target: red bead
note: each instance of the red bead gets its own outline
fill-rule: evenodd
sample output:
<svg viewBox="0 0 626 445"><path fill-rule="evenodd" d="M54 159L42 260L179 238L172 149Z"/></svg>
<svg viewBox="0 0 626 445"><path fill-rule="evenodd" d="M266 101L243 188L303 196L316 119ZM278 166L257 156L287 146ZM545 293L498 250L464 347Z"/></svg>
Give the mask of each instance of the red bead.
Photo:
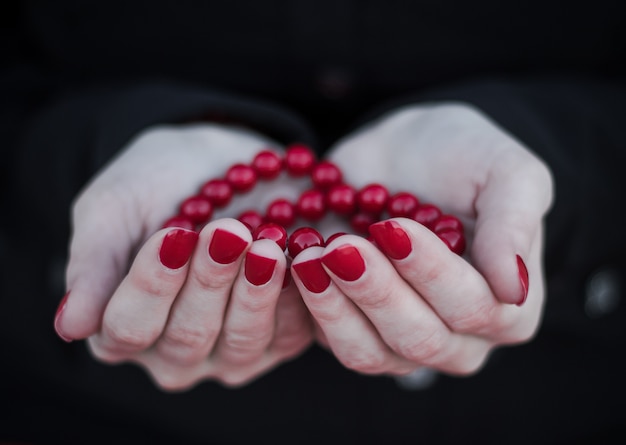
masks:
<svg viewBox="0 0 626 445"><path fill-rule="evenodd" d="M259 178L268 179L274 179L280 174L282 167L282 159L275 153L265 149L256 155L252 162L252 166Z"/></svg>
<svg viewBox="0 0 626 445"><path fill-rule="evenodd" d="M379 221L374 215L367 213L356 213L350 220L350 224L354 231L361 234L367 234L369 230L369 226Z"/></svg>
<svg viewBox="0 0 626 445"><path fill-rule="evenodd" d="M433 223L441 216L441 212L439 208L431 204L421 204L417 209L413 215L412 219L429 228L431 228Z"/></svg>
<svg viewBox="0 0 626 445"><path fill-rule="evenodd" d="M328 209L338 214L343 215L350 214L354 212L356 208L356 190L347 184L339 184L331 187L327 193L326 200Z"/></svg>
<svg viewBox="0 0 626 445"><path fill-rule="evenodd" d="M243 164L236 164L228 169L225 178L235 191L240 192L245 192L250 190L255 186L257 179L257 175L254 169L250 166Z"/></svg>
<svg viewBox="0 0 626 445"><path fill-rule="evenodd" d="M209 199L202 195L195 195L184 200L181 205L179 214L182 216L187 218L196 224L201 224L209 220L213 212L213 207Z"/></svg>
<svg viewBox="0 0 626 445"><path fill-rule="evenodd" d="M195 230L196 224L187 217L181 215L177 215L169 219L163 224L162 228L177 227L186 229L191 230Z"/></svg>
<svg viewBox="0 0 626 445"><path fill-rule="evenodd" d="M431 231L438 232L445 229L452 229L462 233L464 229L461 221L454 216L445 214L435 220L432 224Z"/></svg>
<svg viewBox="0 0 626 445"><path fill-rule="evenodd" d="M466 245L464 234L454 229L447 228L440 231L434 233L446 244L451 251L459 255L462 255L465 249Z"/></svg>
<svg viewBox="0 0 626 445"><path fill-rule="evenodd" d="M229 182L223 179L212 179L205 183L201 188L200 193L208 198L215 208L220 208L226 206L230 201L233 195L233 190Z"/></svg>
<svg viewBox="0 0 626 445"><path fill-rule="evenodd" d="M286 199L278 199L269 204L265 218L267 222L272 222L281 225L286 228L291 226L295 222L296 216L296 210L294 205Z"/></svg>
<svg viewBox="0 0 626 445"><path fill-rule="evenodd" d="M311 173L311 178L313 185L317 188L325 190L334 185L340 184L342 181L342 171L334 164L327 161L322 161L314 167Z"/></svg>
<svg viewBox="0 0 626 445"><path fill-rule="evenodd" d="M346 232L339 232L335 233L326 239L325 244L325 245L329 245L332 241L341 236L347 234Z"/></svg>
<svg viewBox="0 0 626 445"><path fill-rule="evenodd" d="M287 233L284 227L280 225L273 223L265 223L256 228L252 234L253 236L253 240L265 239L269 239L275 241L283 251L286 249L287 243Z"/></svg>
<svg viewBox="0 0 626 445"><path fill-rule="evenodd" d="M301 144L293 144L286 150L285 161L285 167L288 173L293 176L303 176L311 172L315 164L316 160L315 154L306 146Z"/></svg>
<svg viewBox="0 0 626 445"><path fill-rule="evenodd" d="M264 223L263 216L258 212L254 210L250 210L241 213L237 218L240 222L245 224L250 230L252 232L257 229L260 225Z"/></svg>
<svg viewBox="0 0 626 445"><path fill-rule="evenodd" d="M371 184L362 188L357 195L357 205L361 211L374 214L379 214L385 209L389 196L388 190L383 186L379 184Z"/></svg>
<svg viewBox="0 0 626 445"><path fill-rule="evenodd" d="M389 198L387 205L387 212L390 217L404 217L411 218L419 205L419 200L412 194L405 192L399 192Z"/></svg>
<svg viewBox="0 0 626 445"><path fill-rule="evenodd" d="M297 214L310 221L315 221L320 219L324 216L326 212L325 197L323 192L316 189L308 190L302 193L296 204Z"/></svg>
<svg viewBox="0 0 626 445"><path fill-rule="evenodd" d="M303 227L294 231L289 238L288 243L288 250L291 257L293 258L307 248L315 246L324 246L324 240L320 233L310 227Z"/></svg>

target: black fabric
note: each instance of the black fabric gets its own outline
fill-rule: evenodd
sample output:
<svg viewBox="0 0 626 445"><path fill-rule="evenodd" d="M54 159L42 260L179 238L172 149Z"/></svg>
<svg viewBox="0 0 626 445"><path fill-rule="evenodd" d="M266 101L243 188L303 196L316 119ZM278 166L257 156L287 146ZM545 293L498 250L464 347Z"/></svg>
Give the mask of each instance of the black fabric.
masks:
<svg viewBox="0 0 626 445"><path fill-rule="evenodd" d="M5 54L0 72L1 199L0 240L1 267L0 322L0 398L6 412L0 419L0 440L20 440L38 444L279 443L531 443L562 444L623 443L626 439L626 387L620 360L626 345L625 303L603 316L591 317L585 310L586 286L597 271L615 271L623 299L626 274L623 210L626 82L622 63L626 54L626 4L605 0L587 4L530 1L516 7L497 1L392 2L366 1L98 2L5 2L2 17ZM139 131L150 125L207 119L247 125L282 141L304 140L322 152L345 133L393 104L454 99L475 104L548 162L555 175L557 201L548 219L546 254L548 293L545 321L536 339L527 345L496 351L484 370L472 378L439 377L431 388L421 391L404 391L390 378L361 376L342 368L331 356L317 347L244 388L233 390L208 381L183 394L166 394L155 388L141 369L128 365L110 367L93 361L82 342L66 344L55 336L51 322L64 289L62 278L69 232L68 217L71 200L93 173Z"/></svg>

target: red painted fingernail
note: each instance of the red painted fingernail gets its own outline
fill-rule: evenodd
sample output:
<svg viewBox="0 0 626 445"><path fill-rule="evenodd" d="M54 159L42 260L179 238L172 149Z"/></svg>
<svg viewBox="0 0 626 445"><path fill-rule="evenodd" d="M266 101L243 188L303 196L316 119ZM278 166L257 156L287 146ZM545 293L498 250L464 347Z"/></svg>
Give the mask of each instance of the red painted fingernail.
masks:
<svg viewBox="0 0 626 445"><path fill-rule="evenodd" d="M60 323L62 315L66 307L68 297L70 293L69 290L64 296L61 301L57 309L54 320L54 327L57 334L61 339L69 343L73 341L73 339L64 334L60 329Z"/></svg>
<svg viewBox="0 0 626 445"><path fill-rule="evenodd" d="M342 280L347 281L354 281L360 278L365 271L365 263L359 252L354 246L348 245L343 245L325 255L321 259L323 264Z"/></svg>
<svg viewBox="0 0 626 445"><path fill-rule="evenodd" d="M323 268L321 260L317 258L312 260L307 261L293 265L294 268L303 284L310 292L317 293L321 293L329 287L330 283L330 277Z"/></svg>
<svg viewBox="0 0 626 445"><path fill-rule="evenodd" d="M248 244L245 240L230 232L220 229L216 229L214 233L208 249L209 254L214 261L221 264L229 264L235 261L241 254L247 246Z"/></svg>
<svg viewBox="0 0 626 445"><path fill-rule="evenodd" d="M183 229L176 229L168 232L165 236L159 252L159 258L161 263L166 267L172 269L177 269L185 265L188 261L195 247L198 237L198 232Z"/></svg>
<svg viewBox="0 0 626 445"><path fill-rule="evenodd" d="M400 260L406 258L412 250L411 241L407 234L397 222L393 221L384 221L378 223L372 224L369 228L370 233L374 239L378 247L389 257L393 259Z"/></svg>
<svg viewBox="0 0 626 445"><path fill-rule="evenodd" d="M245 263L245 275L247 280L252 284L256 286L260 286L269 282L272 277L277 260L264 257L251 252L247 252Z"/></svg>
<svg viewBox="0 0 626 445"><path fill-rule="evenodd" d="M529 281L528 271L524 262L520 256L516 255L517 262L519 273L519 277L520 283L522 287L522 296L520 300L517 304L519 306L523 305L528 295Z"/></svg>

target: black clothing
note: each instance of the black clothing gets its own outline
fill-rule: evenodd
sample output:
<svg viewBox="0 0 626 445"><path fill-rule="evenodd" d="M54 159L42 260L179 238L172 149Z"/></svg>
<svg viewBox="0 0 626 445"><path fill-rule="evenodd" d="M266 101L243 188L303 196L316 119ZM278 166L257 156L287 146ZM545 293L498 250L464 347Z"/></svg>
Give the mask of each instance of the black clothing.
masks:
<svg viewBox="0 0 626 445"><path fill-rule="evenodd" d="M498 444L623 443L626 439L626 388L620 358L626 346L626 306L621 302L626 283L626 220L621 208L626 156L626 4L620 0L564 5L532 0L514 7L505 2L296 1L148 2L32 1L6 3L2 19L6 46L0 71L1 201L4 216L0 221L1 286L0 303L0 399L9 411L0 420L0 440L19 439L37 444L281 443L491 443ZM66 260L71 200L90 177L137 132L153 124L209 120L241 122L282 142L305 141L323 153L334 141L391 104L434 100L461 100L475 104L548 162L556 179L556 203L547 220L546 259L548 290L545 320L536 339L527 345L496 351L484 370L472 378L439 377L433 387L420 391L404 391L391 378L362 376L344 369L333 357L316 347L242 389L232 390L208 381L181 395L158 391L141 370L131 365L105 366L89 356L83 342L63 343L51 328L55 310L64 292L63 271Z"/></svg>

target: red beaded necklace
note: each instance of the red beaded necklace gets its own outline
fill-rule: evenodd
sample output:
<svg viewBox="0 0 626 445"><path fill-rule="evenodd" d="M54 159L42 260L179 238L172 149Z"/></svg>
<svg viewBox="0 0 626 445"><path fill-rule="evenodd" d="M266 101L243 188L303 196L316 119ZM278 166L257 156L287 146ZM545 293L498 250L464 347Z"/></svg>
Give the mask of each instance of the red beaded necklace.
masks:
<svg viewBox="0 0 626 445"><path fill-rule="evenodd" d="M367 235L370 225L388 217L403 217L413 219L430 229L454 252L460 255L465 251L465 238L461 221L454 216L442 213L434 204L421 203L417 197L407 192L398 192L392 196L384 185L375 183L367 185L359 190L344 182L341 170L331 162L325 160L318 162L314 153L307 147L301 144L292 144L286 151L283 158L272 150L263 150L254 157L250 165L238 163L230 167L223 178L212 179L203 184L198 193L184 200L180 205L178 214L165 222L163 227L180 227L192 230L198 230L211 219L214 209L222 208L229 204L235 194L245 193L253 189L259 180L271 180L277 178L284 169L290 177L303 177L309 174L313 187L303 192L295 203L283 198L276 199L269 204L264 215L255 210L250 210L240 213L237 219L249 227L255 240L272 239L293 258L304 249L313 246L324 246L342 233L336 233L325 240L319 232L311 227L296 228L289 237L286 230L294 225L297 217L313 222L320 220L330 211L347 218L356 234Z"/></svg>

